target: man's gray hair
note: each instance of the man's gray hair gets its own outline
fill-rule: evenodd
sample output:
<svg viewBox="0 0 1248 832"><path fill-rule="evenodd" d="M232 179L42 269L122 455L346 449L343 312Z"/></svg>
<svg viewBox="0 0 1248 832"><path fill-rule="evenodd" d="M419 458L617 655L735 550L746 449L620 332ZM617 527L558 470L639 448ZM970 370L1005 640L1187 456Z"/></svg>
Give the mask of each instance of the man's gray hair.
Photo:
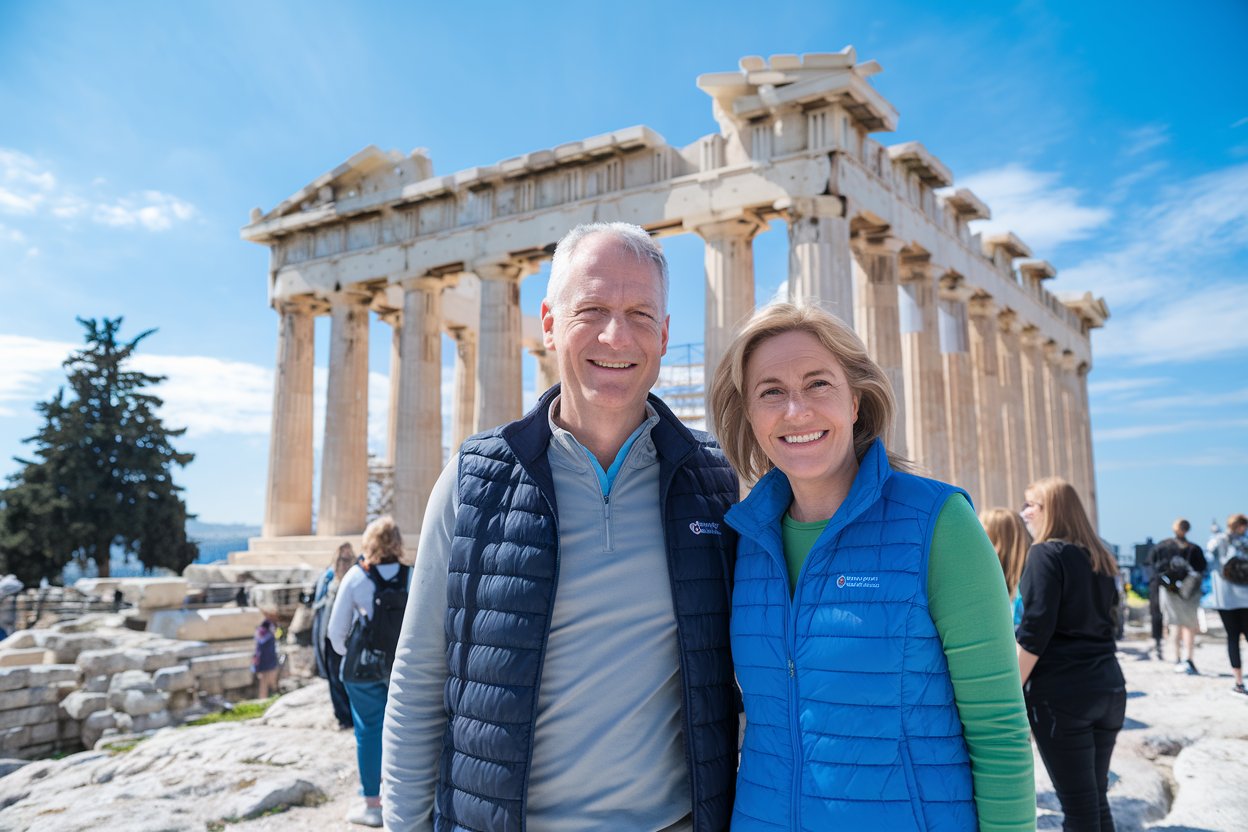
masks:
<svg viewBox="0 0 1248 832"><path fill-rule="evenodd" d="M663 251L655 240L641 227L630 223L618 222L581 223L569 231L558 243L553 257L546 295L547 304L554 309L561 300L561 295L565 288L571 261L579 244L588 237L597 234L608 234L628 248L638 261L652 265L660 280L662 300L662 312L666 314L668 295L668 266Z"/></svg>

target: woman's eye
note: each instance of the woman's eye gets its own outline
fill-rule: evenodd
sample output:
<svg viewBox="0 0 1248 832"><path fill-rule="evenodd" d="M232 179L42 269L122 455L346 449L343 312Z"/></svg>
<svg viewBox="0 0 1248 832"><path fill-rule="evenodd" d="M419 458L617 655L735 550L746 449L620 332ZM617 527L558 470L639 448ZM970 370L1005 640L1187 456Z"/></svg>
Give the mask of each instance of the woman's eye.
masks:
<svg viewBox="0 0 1248 832"><path fill-rule="evenodd" d="M774 399L783 395L783 391L777 388L770 388L772 389L764 390L760 395L760 397L766 399Z"/></svg>

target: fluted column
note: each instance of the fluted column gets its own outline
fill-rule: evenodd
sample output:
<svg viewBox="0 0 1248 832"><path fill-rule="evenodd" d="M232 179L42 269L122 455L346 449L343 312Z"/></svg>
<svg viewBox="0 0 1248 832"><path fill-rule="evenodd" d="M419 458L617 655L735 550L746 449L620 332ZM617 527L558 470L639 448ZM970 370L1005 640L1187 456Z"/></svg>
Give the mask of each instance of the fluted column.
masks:
<svg viewBox="0 0 1248 832"><path fill-rule="evenodd" d="M554 353L543 348L536 347L529 350L530 354L534 357L537 367L535 386L538 396L560 381L557 360Z"/></svg>
<svg viewBox="0 0 1248 832"><path fill-rule="evenodd" d="M1049 415L1044 390L1044 374L1043 337L1035 325L1024 327L1021 337L1021 361L1024 425L1027 440L1028 480L1032 482L1051 475L1049 448Z"/></svg>
<svg viewBox="0 0 1248 832"><path fill-rule="evenodd" d="M400 401L399 394L401 387L401 361L402 311L390 313L380 316L383 321L392 327L389 373L389 382L386 462L392 469L395 464Z"/></svg>
<svg viewBox="0 0 1248 832"><path fill-rule="evenodd" d="M904 391L908 411L907 430L907 445L911 458L927 469L934 478L945 480L949 477L947 420L945 410L945 384L938 326L936 288L927 256L902 257L899 316L903 355Z"/></svg>
<svg viewBox="0 0 1248 832"><path fill-rule="evenodd" d="M331 294L331 341L317 534L324 536L358 534L364 530L367 515L368 341L370 295L364 292L344 291Z"/></svg>
<svg viewBox="0 0 1248 832"><path fill-rule="evenodd" d="M441 294L447 279L423 276L404 280L401 355L401 370L394 477L394 517L400 528L413 543L418 539L428 498L443 465L442 438L441 349Z"/></svg>
<svg viewBox="0 0 1248 832"><path fill-rule="evenodd" d="M1017 315L1011 310L1003 310L998 317L998 348L1003 450L1002 458L1005 483L1006 505L1012 508L1022 505L1024 491L1029 481L1028 448L1026 437L1021 368L1020 345L1016 329Z"/></svg>
<svg viewBox="0 0 1248 832"><path fill-rule="evenodd" d="M942 279L938 315L941 349L945 382L944 386L949 447L949 482L964 488L978 507L982 502L978 452L979 438L977 432L975 390L969 347L968 316L967 303L970 293L952 278Z"/></svg>
<svg viewBox="0 0 1248 832"><path fill-rule="evenodd" d="M1046 408L1048 415L1049 432L1048 463L1051 474L1055 476L1068 477L1068 473L1065 468L1065 450L1067 439L1061 397L1061 352L1053 341L1049 341L1043 346L1044 360L1044 381Z"/></svg>
<svg viewBox="0 0 1248 832"><path fill-rule="evenodd" d="M1072 352L1064 351L1061 356L1059 380L1060 386L1060 397L1064 437L1065 435L1062 476L1075 486L1081 498L1086 499L1087 485L1084 481L1084 466L1082 456L1082 415L1078 412L1075 387L1076 379L1076 360Z"/></svg>
<svg viewBox="0 0 1248 832"><path fill-rule="evenodd" d="M475 426L475 406L477 363L477 337L476 332L465 327L454 327L448 331L456 343L456 358L454 370L452 414L452 454L457 450L466 438L473 434Z"/></svg>
<svg viewBox="0 0 1248 832"><path fill-rule="evenodd" d="M854 248L853 264L857 297L855 328L865 342L868 352L885 373L891 383L897 404L897 411L891 433L884 439L889 450L904 456L910 453L906 440L908 412L905 389L899 317L898 278L898 260L899 242L893 238L879 237L869 239Z"/></svg>
<svg viewBox="0 0 1248 832"><path fill-rule="evenodd" d="M480 279L481 296L477 377L476 382L476 432L483 431L517 419L522 413L521 317L519 299L519 283L528 271L520 265L511 262L475 264L473 270Z"/></svg>
<svg viewBox="0 0 1248 832"><path fill-rule="evenodd" d="M788 223L789 254L788 297L795 303L814 303L850 324L853 324L854 292L853 258L850 247L850 229L842 200L836 197L793 198L785 212Z"/></svg>
<svg viewBox="0 0 1248 832"><path fill-rule="evenodd" d="M1000 400L997 347L997 322L995 306L989 298L972 298L968 307L970 322L969 332L978 442L978 457L981 501L978 508L1002 507L1017 508L1008 504L1008 490L1006 486Z"/></svg>
<svg viewBox="0 0 1248 832"><path fill-rule="evenodd" d="M277 305L279 328L264 519L262 537L310 535L312 531L313 481L313 425L314 315L306 302L282 302Z"/></svg>
<svg viewBox="0 0 1248 832"><path fill-rule="evenodd" d="M1094 528L1099 530L1098 509L1098 491L1096 482L1087 381L1087 376L1091 367L1086 363L1081 363L1077 369L1076 390L1076 404L1079 417L1079 433L1083 448L1084 479L1087 491L1082 495L1086 509Z"/></svg>
<svg viewBox="0 0 1248 832"><path fill-rule="evenodd" d="M709 384L718 363L738 329L754 310L754 263L752 239L764 226L752 216L690 226L705 242L704 264L705 286L704 374Z"/></svg>

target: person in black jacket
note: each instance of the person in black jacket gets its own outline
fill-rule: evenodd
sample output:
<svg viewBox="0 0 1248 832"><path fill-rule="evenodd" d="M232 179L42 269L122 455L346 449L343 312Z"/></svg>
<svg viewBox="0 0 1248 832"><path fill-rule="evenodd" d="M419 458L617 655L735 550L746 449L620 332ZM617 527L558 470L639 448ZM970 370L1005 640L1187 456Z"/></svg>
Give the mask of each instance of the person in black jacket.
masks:
<svg viewBox="0 0 1248 832"><path fill-rule="evenodd" d="M1115 829L1107 798L1109 764L1117 734L1124 723L1126 698L1124 678L1115 656L1116 561L1097 537L1073 486L1055 476L1031 484L1026 490L1022 516L1036 542L1029 551L1020 586L1023 603L1023 618L1016 632L1020 669L1033 735L1064 812L1063 829L1102 832Z"/></svg>
<svg viewBox="0 0 1248 832"><path fill-rule="evenodd" d="M1180 517L1173 524L1174 537L1158 543L1153 549L1150 559L1155 574L1159 579L1159 603L1166 624L1172 628L1175 644L1175 670L1193 675L1198 673L1193 661L1195 634L1198 627L1198 612L1201 596L1200 589L1202 577L1207 565L1202 549L1186 539L1191 523ZM1186 577L1181 577L1183 570L1174 567L1186 562ZM1183 660L1183 644L1186 645L1187 661Z"/></svg>

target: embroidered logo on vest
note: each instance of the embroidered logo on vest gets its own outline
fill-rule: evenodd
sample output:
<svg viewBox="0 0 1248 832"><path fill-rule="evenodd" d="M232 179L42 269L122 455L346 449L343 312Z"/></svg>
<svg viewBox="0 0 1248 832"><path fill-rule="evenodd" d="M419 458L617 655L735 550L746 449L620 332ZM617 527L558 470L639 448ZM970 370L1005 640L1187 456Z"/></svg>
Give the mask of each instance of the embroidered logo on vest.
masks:
<svg viewBox="0 0 1248 832"><path fill-rule="evenodd" d="M704 534L721 535L720 524L706 521L693 521L688 525L693 534L698 535Z"/></svg>
<svg viewBox="0 0 1248 832"><path fill-rule="evenodd" d="M880 586L880 580L878 575L850 575L840 574L835 581L838 588L863 589L878 589Z"/></svg>

